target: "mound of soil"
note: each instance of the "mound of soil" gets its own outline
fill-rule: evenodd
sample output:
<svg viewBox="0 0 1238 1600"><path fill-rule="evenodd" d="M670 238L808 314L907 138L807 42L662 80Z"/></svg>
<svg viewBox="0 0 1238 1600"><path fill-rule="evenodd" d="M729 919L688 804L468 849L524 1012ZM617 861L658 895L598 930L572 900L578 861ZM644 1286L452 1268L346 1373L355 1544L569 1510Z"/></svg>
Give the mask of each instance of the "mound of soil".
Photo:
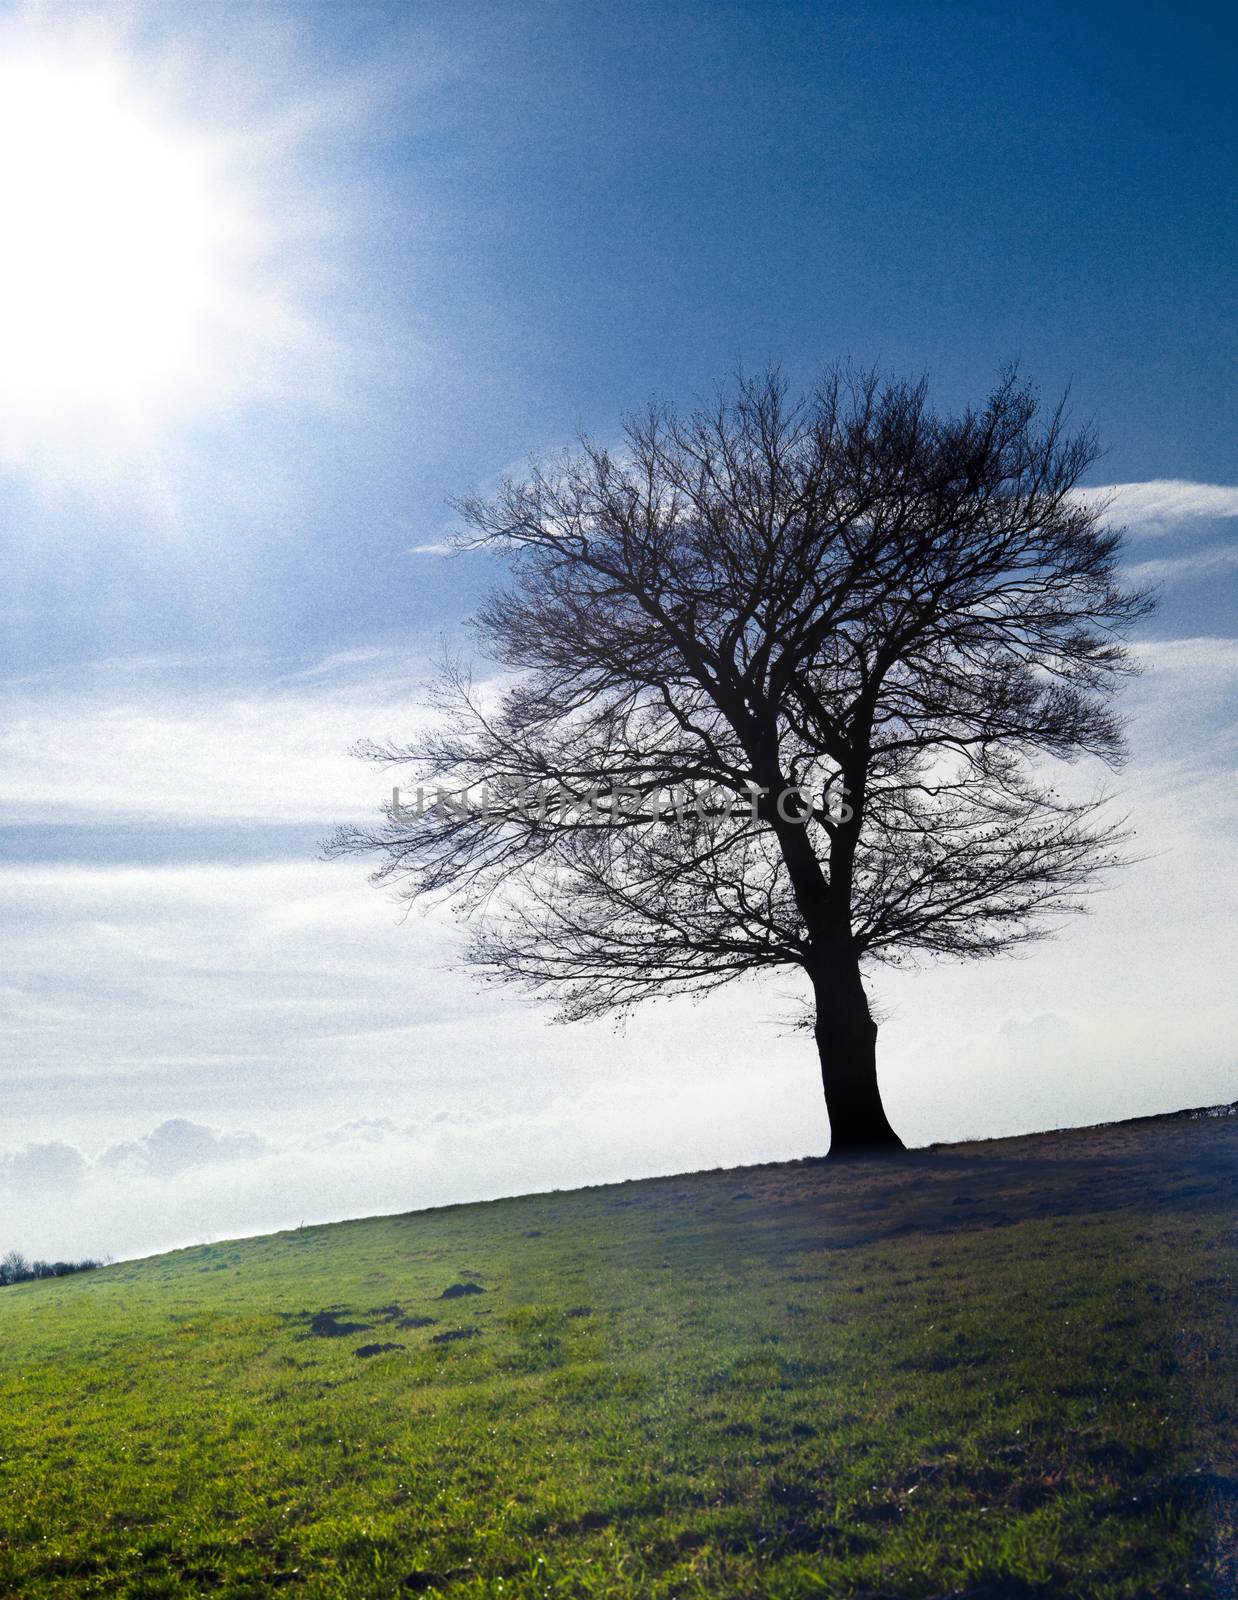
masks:
<svg viewBox="0 0 1238 1600"><path fill-rule="evenodd" d="M343 1337L361 1331L368 1331L373 1325L368 1323L341 1321L338 1313L330 1310L324 1310L315 1314L310 1321L308 1330L311 1335L322 1337Z"/></svg>

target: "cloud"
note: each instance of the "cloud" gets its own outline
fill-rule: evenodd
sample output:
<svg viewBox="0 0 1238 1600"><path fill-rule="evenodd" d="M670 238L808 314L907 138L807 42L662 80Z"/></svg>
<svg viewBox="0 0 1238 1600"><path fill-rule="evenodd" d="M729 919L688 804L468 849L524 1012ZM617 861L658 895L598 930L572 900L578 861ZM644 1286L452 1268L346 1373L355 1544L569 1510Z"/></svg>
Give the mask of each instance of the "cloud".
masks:
<svg viewBox="0 0 1238 1600"><path fill-rule="evenodd" d="M1233 569L1238 563L1238 545L1227 546L1215 545L1193 553L1139 562L1125 568L1125 576L1129 582L1142 586L1188 580L1212 575Z"/></svg>
<svg viewBox="0 0 1238 1600"><path fill-rule="evenodd" d="M650 1082L606 1075L583 1102L561 1084L559 1093L500 1108L482 1099L472 1108L428 1114L421 1121L358 1117L273 1140L255 1135L256 1145L199 1125L191 1142L178 1133L174 1148L194 1159L152 1163L134 1159L132 1149L111 1146L96 1158L63 1143L38 1179L6 1187L0 1250L16 1248L27 1254L129 1256L209 1240L365 1215L387 1214L464 1201L778 1156L784 1142L767 1098L784 1107L794 1099L794 1074L766 1059L762 1068L765 1108L748 1104L742 1081L752 1076L747 1062L731 1062L710 1072L709 1161L686 1153L676 1127L701 1126L699 1107L705 1086L683 1071L665 1078L658 1097L665 1124L649 1120ZM159 1127L129 1143L146 1152L166 1142ZM0 1159L0 1175L7 1160L30 1164L25 1150Z"/></svg>
<svg viewBox="0 0 1238 1600"><path fill-rule="evenodd" d="M1090 487L1076 491L1078 498L1088 505L1108 504L1108 520L1125 525L1134 533L1159 534L1186 523L1238 517L1238 485L1217 485L1177 479L1164 479Z"/></svg>
<svg viewBox="0 0 1238 1600"><path fill-rule="evenodd" d="M1003 1023L999 1031L999 1037L1003 1042L1038 1051L1052 1044L1060 1043L1068 1031L1064 1029L1060 1018L1054 1012L1045 1012L1029 1018L1012 1018Z"/></svg>
<svg viewBox="0 0 1238 1600"><path fill-rule="evenodd" d="M1238 672L1238 638L1221 635L1201 635L1174 639L1134 641L1130 649L1149 675L1134 686L1137 703L1144 709L1157 712L1174 726L1180 726L1184 717L1195 718L1199 711L1226 708L1233 688L1232 680ZM1164 674L1172 674L1171 678L1160 678Z"/></svg>
<svg viewBox="0 0 1238 1600"><path fill-rule="evenodd" d="M394 653L375 646L340 651L329 654L311 666L287 675L282 681L288 682L332 676L360 666L372 667L374 663L389 657Z"/></svg>
<svg viewBox="0 0 1238 1600"><path fill-rule="evenodd" d="M0 1184L18 1190L52 1191L62 1194L79 1186L87 1170L86 1160L79 1150L60 1141L30 1143L16 1150L0 1155Z"/></svg>
<svg viewBox="0 0 1238 1600"><path fill-rule="evenodd" d="M447 557L456 554L456 546L450 543L442 542L429 542L407 548L406 553L412 555L439 557Z"/></svg>
<svg viewBox="0 0 1238 1600"><path fill-rule="evenodd" d="M392 1138L411 1137L419 1130L416 1123L402 1123L389 1116L353 1118L339 1127L306 1136L301 1142L301 1148L308 1150L325 1149L351 1143L380 1144ZM434 1121L446 1115L438 1112Z"/></svg>
<svg viewBox="0 0 1238 1600"><path fill-rule="evenodd" d="M109 1147L99 1158L100 1165L169 1178L195 1167L258 1159L272 1148L265 1140L251 1133L221 1133L210 1127L175 1117L162 1123L140 1140L123 1142Z"/></svg>
<svg viewBox="0 0 1238 1600"><path fill-rule="evenodd" d="M337 823L374 817L389 792L389 781L349 753L360 739L407 738L427 714L422 707L430 657L412 643L407 648L359 649L338 653L303 670L284 674L255 659L224 662L214 682L207 663L136 659L0 682L0 822L28 825L139 822L187 823L314 824L326 830Z"/></svg>

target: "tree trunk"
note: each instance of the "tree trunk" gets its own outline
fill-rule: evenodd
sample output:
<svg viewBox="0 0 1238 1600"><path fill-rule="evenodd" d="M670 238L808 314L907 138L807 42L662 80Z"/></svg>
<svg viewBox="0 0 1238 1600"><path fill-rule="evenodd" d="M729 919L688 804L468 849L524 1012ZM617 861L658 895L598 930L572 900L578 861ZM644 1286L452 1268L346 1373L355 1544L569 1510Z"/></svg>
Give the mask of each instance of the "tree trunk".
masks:
<svg viewBox="0 0 1238 1600"><path fill-rule="evenodd" d="M876 1068L877 1027L872 1019L857 968L854 974L821 976L814 981L816 1016L814 1031L820 1056L823 1086L831 1134L829 1156L835 1158L886 1152L905 1148L888 1121L881 1101Z"/></svg>

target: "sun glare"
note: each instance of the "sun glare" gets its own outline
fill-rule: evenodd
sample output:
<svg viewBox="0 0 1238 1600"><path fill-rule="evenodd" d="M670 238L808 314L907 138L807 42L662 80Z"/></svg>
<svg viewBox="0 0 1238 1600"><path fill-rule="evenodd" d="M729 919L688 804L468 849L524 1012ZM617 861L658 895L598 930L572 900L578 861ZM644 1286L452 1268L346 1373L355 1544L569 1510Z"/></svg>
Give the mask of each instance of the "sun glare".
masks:
<svg viewBox="0 0 1238 1600"><path fill-rule="evenodd" d="M62 468L83 457L115 459L150 449L170 430L235 402L292 318L271 276L271 229L234 140L202 129L147 91L139 61L114 51L34 48L5 51L0 59L0 216L5 236L0 258L0 450L11 462L56 455Z"/></svg>

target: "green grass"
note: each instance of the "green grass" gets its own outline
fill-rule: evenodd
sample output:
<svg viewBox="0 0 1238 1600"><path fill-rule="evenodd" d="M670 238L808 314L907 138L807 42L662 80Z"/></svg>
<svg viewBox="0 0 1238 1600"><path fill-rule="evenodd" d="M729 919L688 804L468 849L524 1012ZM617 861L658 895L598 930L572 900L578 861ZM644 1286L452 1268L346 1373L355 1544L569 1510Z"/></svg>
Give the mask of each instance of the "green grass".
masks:
<svg viewBox="0 0 1238 1600"><path fill-rule="evenodd" d="M0 1290L0 1594L303 1596L759 1596L1189 1596L1232 1592L1233 1398L1230 1204L1236 1123L1154 1123L942 1151L861 1171L814 1163L707 1174L368 1220L190 1249L73 1278ZM439 1299L458 1282L485 1292Z"/></svg>

